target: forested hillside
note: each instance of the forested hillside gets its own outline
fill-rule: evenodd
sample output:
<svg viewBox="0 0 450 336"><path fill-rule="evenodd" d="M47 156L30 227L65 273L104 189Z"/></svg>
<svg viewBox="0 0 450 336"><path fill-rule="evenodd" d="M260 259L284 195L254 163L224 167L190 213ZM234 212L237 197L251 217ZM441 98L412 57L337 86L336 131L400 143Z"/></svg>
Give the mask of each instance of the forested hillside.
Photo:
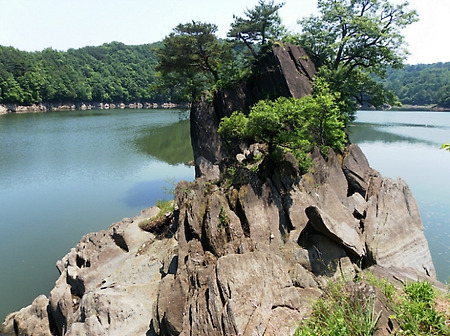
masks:
<svg viewBox="0 0 450 336"><path fill-rule="evenodd" d="M135 46L129 46L117 41L100 46L71 49L65 52L48 49L38 52L24 52L11 47L0 46L0 103L12 103L26 105L43 102L56 103L71 102L75 103L86 102L132 102L137 101L160 102L176 99L176 92L164 92L156 86L156 67L158 60L154 50L163 44L160 42ZM402 69L390 69L382 82L386 88L395 92L403 104L420 105L435 104L439 106L450 108L450 62L427 65L407 65Z"/></svg>
<svg viewBox="0 0 450 336"><path fill-rule="evenodd" d="M389 69L386 78L382 81L386 88L393 91L399 98L403 104L418 105L422 105L435 104L442 107L450 108L450 62L438 63L427 65L422 64L414 65L407 65L402 69Z"/></svg>
<svg viewBox="0 0 450 336"><path fill-rule="evenodd" d="M113 42L96 47L86 47L79 49L71 49L65 52L48 49L38 52L24 52L11 47L0 47L0 103L7 103L28 104L44 102L56 103L65 102L96 102L166 101L167 95L156 91L154 87L157 59L154 49L159 43L134 46L128 46L118 42Z"/></svg>

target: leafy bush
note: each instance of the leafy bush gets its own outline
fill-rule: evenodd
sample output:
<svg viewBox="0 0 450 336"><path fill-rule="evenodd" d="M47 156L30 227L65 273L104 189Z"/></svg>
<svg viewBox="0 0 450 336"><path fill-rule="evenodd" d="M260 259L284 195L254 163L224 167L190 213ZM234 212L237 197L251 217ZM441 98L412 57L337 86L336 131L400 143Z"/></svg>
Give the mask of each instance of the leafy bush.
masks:
<svg viewBox="0 0 450 336"><path fill-rule="evenodd" d="M243 140L266 143L269 149L269 155L275 158L280 151L289 151L293 153L303 168L308 166L307 155L315 146L319 147L323 153L327 155L329 148L342 150L346 143L344 124L337 100L337 94L330 91L326 82L318 78L314 88L314 94L299 99L280 97L274 101L268 100L262 100L253 106L248 116L238 110L229 117L224 117L219 126L219 132L228 143L236 142Z"/></svg>
<svg viewBox="0 0 450 336"><path fill-rule="evenodd" d="M441 147L441 149L447 150L450 151L450 143L445 143L447 144L443 144Z"/></svg>
<svg viewBox="0 0 450 336"><path fill-rule="evenodd" d="M394 285L387 280L378 278L372 274L366 273L358 280L363 280L380 289L387 298L387 304L396 313L388 318L397 320L399 327L393 331L393 335L412 335L416 336L435 335L443 336L450 335L449 316L435 308L438 296L430 283L425 281L406 283L402 289L396 289ZM330 335L337 336L374 335L377 327L378 316L374 310L372 301L368 299L363 301L355 300L343 290L343 282L331 283L324 296L314 304L311 316L297 329L295 336ZM443 302L444 310L448 311L450 301L448 297L439 297Z"/></svg>
<svg viewBox="0 0 450 336"><path fill-rule="evenodd" d="M147 231L151 231L151 227L155 225L158 221L162 221L166 216L168 213L172 213L174 211L175 207L175 201L173 200L166 201L164 200L159 200L156 202L156 206L161 210L156 215L150 218L148 218L140 222L138 225L142 230Z"/></svg>
<svg viewBox="0 0 450 336"><path fill-rule="evenodd" d="M312 316L305 322L303 326L296 331L295 336L313 336L317 335L330 336L364 336L373 335L376 329L376 325L378 318L374 312L373 303L371 299L364 301L352 299L350 294L344 291L342 282L330 284L324 297L321 298L314 304Z"/></svg>
<svg viewBox="0 0 450 336"><path fill-rule="evenodd" d="M430 283L425 282L413 282L405 284L404 289L405 295L399 299L399 303L394 309L397 315L395 316L401 326L401 330L396 335L450 335L450 328L446 321L447 320L444 314L437 311L434 306L436 294L434 289Z"/></svg>

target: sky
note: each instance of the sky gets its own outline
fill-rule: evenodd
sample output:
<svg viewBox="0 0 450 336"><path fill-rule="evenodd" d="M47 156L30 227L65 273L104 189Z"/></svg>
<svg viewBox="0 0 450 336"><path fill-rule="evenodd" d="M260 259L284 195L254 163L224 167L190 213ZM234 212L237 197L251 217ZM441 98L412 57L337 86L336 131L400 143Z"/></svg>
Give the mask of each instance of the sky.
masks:
<svg viewBox="0 0 450 336"><path fill-rule="evenodd" d="M254 7L259 0L0 0L0 45L13 47L27 51L40 51L46 48L62 50L87 46L95 46L114 41L118 41L130 45L144 44L159 41L172 32L173 28L179 24L189 22L193 20L217 24L219 28L218 35L225 38L233 19L233 15L244 16L245 9ZM410 54L406 63L410 64L444 62L450 61L450 44L447 37L450 32L448 17L450 10L450 0L409 0L409 8L418 10L420 21L403 30ZM297 20L317 13L317 0L284 0L285 6L279 11L284 25L293 31L301 31ZM390 0L394 3L400 3L404 0Z"/></svg>

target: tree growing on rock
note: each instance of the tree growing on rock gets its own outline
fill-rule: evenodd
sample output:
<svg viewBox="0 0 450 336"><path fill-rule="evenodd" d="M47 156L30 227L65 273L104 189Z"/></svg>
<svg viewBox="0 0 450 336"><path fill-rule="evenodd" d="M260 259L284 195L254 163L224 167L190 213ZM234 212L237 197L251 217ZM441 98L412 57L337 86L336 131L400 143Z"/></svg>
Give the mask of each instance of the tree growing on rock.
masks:
<svg viewBox="0 0 450 336"><path fill-rule="evenodd" d="M230 117L223 117L218 130L224 139L230 143L235 143L242 140L252 142L260 142L268 145L269 156L276 158L280 152L286 151L294 153L304 171L309 167L307 156L316 145L326 155L329 149L343 150L346 143L346 138L342 116L339 109L338 94L331 92L328 85L324 80L319 78L315 84L313 95L298 99L281 97L274 101L268 100L261 100L252 107L248 116L238 111L234 112Z"/></svg>
<svg viewBox="0 0 450 336"><path fill-rule="evenodd" d="M384 76L387 67L397 68L401 66L408 53L404 45L404 38L400 30L418 20L416 11L407 9L408 1L398 5L393 5L387 0L318 0L319 15L303 19L299 22L302 26L302 32L297 41L308 51L320 68L319 75L325 77L330 84L331 89L341 94L341 101L345 103L346 112L351 116L356 109L357 105L367 102L375 106L381 106L385 103L397 105L398 101L393 93L384 89L382 85L376 82L372 75Z"/></svg>
<svg viewBox="0 0 450 336"><path fill-rule="evenodd" d="M221 69L230 57L230 48L220 42L215 34L218 27L214 24L193 21L185 24L179 24L170 35L163 40L163 47L156 52L159 59L159 63L156 69L161 74L161 78L164 86L169 87L178 87L183 93L182 95L186 101L192 101L207 88L209 88L219 81L223 73Z"/></svg>
<svg viewBox="0 0 450 336"><path fill-rule="evenodd" d="M179 24L163 41L163 47L156 51L160 64L155 68L158 72L159 88L163 89L177 90L186 101L192 101L205 91L220 87L226 87L238 82L249 74L253 61L261 50L269 45L269 41L279 38L284 31L278 11L284 4L275 5L273 0L267 3L263 0L260 0L256 7L245 12L246 18L234 16L235 20L228 35L232 41L223 41L216 36L217 26L213 24L193 21L185 24ZM244 52L245 47L240 46L237 42L241 42L252 52L250 56Z"/></svg>
<svg viewBox="0 0 450 336"><path fill-rule="evenodd" d="M285 3L275 4L273 0L272 0L267 3L263 0L259 0L258 4L252 9L247 9L244 13L246 18L234 16L234 21L231 26L228 36L236 41L242 42L256 59L258 52L263 48L271 41L280 39L285 30L281 23L281 19L278 12Z"/></svg>

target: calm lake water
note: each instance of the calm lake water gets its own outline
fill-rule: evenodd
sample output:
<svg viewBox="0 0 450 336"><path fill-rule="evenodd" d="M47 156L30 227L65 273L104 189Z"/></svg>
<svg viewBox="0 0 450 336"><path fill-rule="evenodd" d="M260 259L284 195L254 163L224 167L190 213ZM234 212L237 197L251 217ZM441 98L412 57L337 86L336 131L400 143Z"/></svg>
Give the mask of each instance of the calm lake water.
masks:
<svg viewBox="0 0 450 336"><path fill-rule="evenodd" d="M166 192L178 179L193 180L194 169L186 165L193 158L189 137L189 123L186 112L167 110L123 110L97 111L50 112L43 114L0 115L0 323L6 314L29 304L40 294L48 295L58 275L55 265L86 233L101 230L124 217L132 217L162 198L172 198ZM352 142L360 144L372 167L386 176L394 178L401 177L407 181L418 202L434 262L441 281L446 281L450 275L449 247L450 223L450 153L439 149L441 143L450 142L450 113L359 111L355 122L350 129Z"/></svg>
<svg viewBox="0 0 450 336"><path fill-rule="evenodd" d="M126 217L134 217L144 208L154 205L157 200L173 198L168 192L178 180L193 180L195 170L186 164L193 159L186 111L158 110L92 110L90 111L52 112L41 114L4 115L0 118L0 324L7 313L28 305L39 294L48 295L58 275L55 265L86 233L106 229L109 225Z"/></svg>
<svg viewBox="0 0 450 336"><path fill-rule="evenodd" d="M423 222L425 235L427 239L439 280L443 282L450 281L450 152L439 149L442 144L450 142L450 112L403 112L381 111L358 111L356 120L350 128L350 138L353 143L359 144L369 161L370 165L384 176L394 178L400 177L407 182L417 201Z"/></svg>

